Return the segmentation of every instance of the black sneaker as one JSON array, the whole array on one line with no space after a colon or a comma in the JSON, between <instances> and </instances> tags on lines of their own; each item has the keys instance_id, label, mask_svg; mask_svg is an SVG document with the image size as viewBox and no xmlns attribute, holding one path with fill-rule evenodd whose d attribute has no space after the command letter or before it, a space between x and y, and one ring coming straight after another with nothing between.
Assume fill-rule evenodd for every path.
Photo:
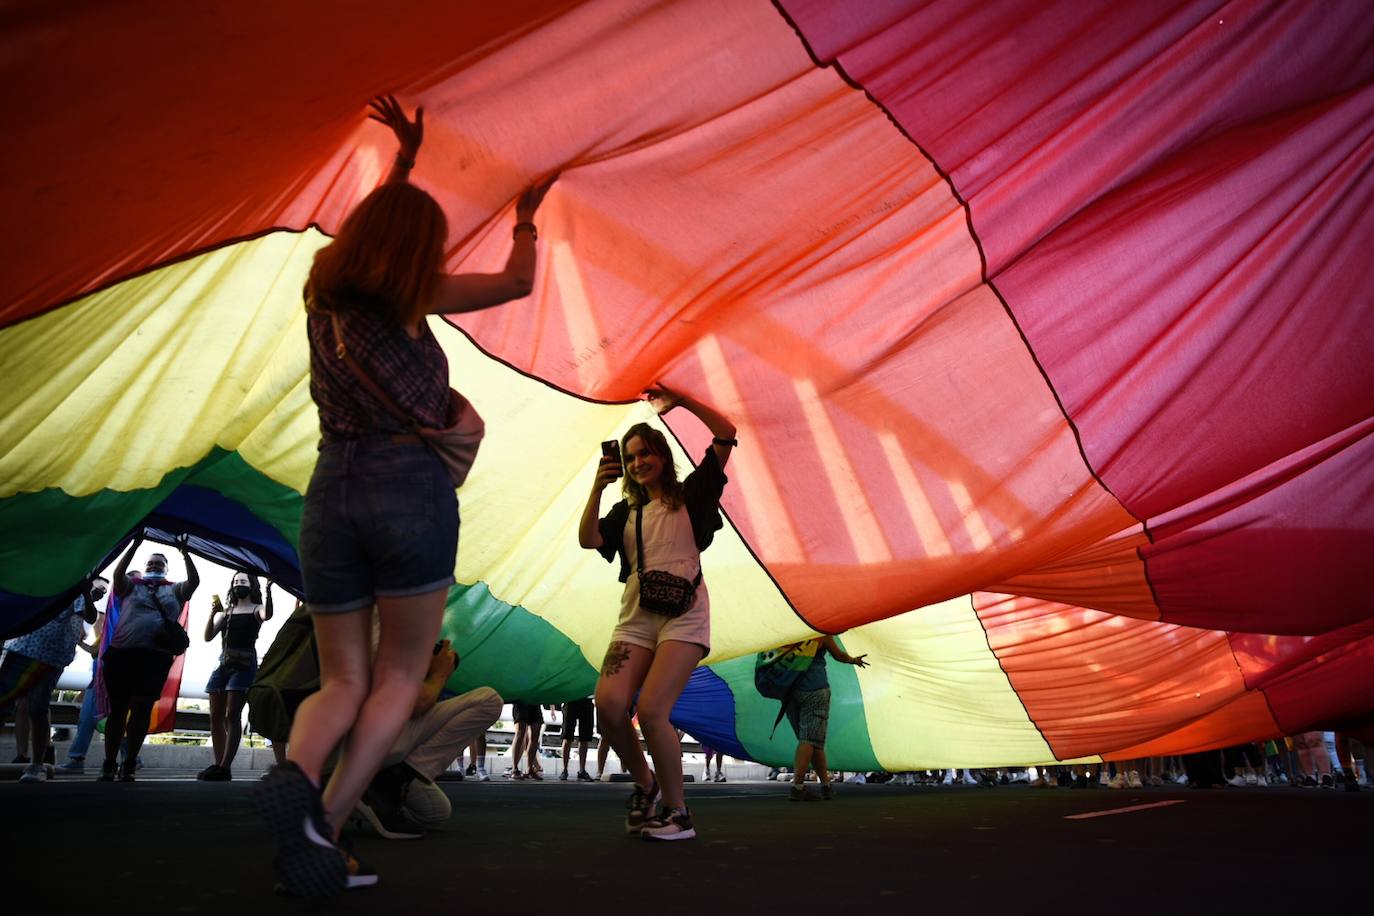
<instances>
[{"instance_id":1,"label":"black sneaker","mask_svg":"<svg viewBox=\"0 0 1374 916\"><path fill-rule=\"evenodd\" d=\"M595 781L586 770L579 770L576 775L577 781Z\"/></svg>"},{"instance_id":2,"label":"black sneaker","mask_svg":"<svg viewBox=\"0 0 1374 916\"><path fill-rule=\"evenodd\" d=\"M135 772L138 767L129 765L129 761L125 761L119 768L119 772L118 781L122 783L131 783L135 782Z\"/></svg>"},{"instance_id":3,"label":"black sneaker","mask_svg":"<svg viewBox=\"0 0 1374 916\"><path fill-rule=\"evenodd\" d=\"M413 824L399 806L384 798L383 793L374 791L370 786L355 808L355 814L370 825L375 832L384 839L395 840L410 840L423 838L423 831Z\"/></svg>"},{"instance_id":4,"label":"black sneaker","mask_svg":"<svg viewBox=\"0 0 1374 916\"><path fill-rule=\"evenodd\" d=\"M216 764L212 764L196 774L196 779L202 781L228 781L232 778L230 771Z\"/></svg>"},{"instance_id":5,"label":"black sneaker","mask_svg":"<svg viewBox=\"0 0 1374 916\"><path fill-rule=\"evenodd\" d=\"M324 816L320 792L293 761L271 767L266 777L253 786L251 796L258 813L267 826L278 846L274 862L277 877L285 890L293 895L310 897L337 894L351 885L347 856L331 839L332 832ZM375 873L370 883L376 883Z\"/></svg>"},{"instance_id":6,"label":"black sneaker","mask_svg":"<svg viewBox=\"0 0 1374 916\"><path fill-rule=\"evenodd\" d=\"M115 763L111 761L104 761L101 768L101 772L96 781L105 782L114 782L116 778L117 772Z\"/></svg>"},{"instance_id":7,"label":"black sneaker","mask_svg":"<svg viewBox=\"0 0 1374 916\"><path fill-rule=\"evenodd\" d=\"M650 788L646 790L636 784L627 803L629 810L626 820L626 833L631 834L639 834L654 812L654 804L659 794L659 786L655 778Z\"/></svg>"},{"instance_id":8,"label":"black sneaker","mask_svg":"<svg viewBox=\"0 0 1374 916\"><path fill-rule=\"evenodd\" d=\"M475 763L469 764L464 772L465 776L471 777L476 776L476 772L477 768Z\"/></svg>"},{"instance_id":9,"label":"black sneaker","mask_svg":"<svg viewBox=\"0 0 1374 916\"><path fill-rule=\"evenodd\" d=\"M696 835L689 811L686 807L670 809L664 806L656 816L647 820L640 831L642 838L646 840L684 840L694 838Z\"/></svg>"},{"instance_id":10,"label":"black sneaker","mask_svg":"<svg viewBox=\"0 0 1374 916\"><path fill-rule=\"evenodd\" d=\"M560 781L568 781L569 777L569 773L567 769L563 769L561 772L559 777Z\"/></svg>"}]
</instances>

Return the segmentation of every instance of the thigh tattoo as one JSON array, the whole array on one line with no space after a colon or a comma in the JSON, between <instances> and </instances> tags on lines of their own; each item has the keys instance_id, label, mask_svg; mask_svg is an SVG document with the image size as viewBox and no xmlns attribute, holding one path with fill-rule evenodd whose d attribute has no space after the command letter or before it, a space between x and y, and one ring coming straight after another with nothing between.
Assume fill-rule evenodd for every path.
<instances>
[{"instance_id":1,"label":"thigh tattoo","mask_svg":"<svg viewBox=\"0 0 1374 916\"><path fill-rule=\"evenodd\" d=\"M614 641L610 645L605 656L601 673L604 676L612 676L618 673L629 659L630 655L630 648L628 642Z\"/></svg>"}]
</instances>

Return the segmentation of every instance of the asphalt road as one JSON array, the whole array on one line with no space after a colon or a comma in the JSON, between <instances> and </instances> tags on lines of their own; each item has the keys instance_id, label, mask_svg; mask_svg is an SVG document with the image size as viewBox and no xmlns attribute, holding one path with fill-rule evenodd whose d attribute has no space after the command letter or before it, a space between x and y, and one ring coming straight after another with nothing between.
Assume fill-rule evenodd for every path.
<instances>
[{"instance_id":1,"label":"asphalt road","mask_svg":"<svg viewBox=\"0 0 1374 916\"><path fill-rule=\"evenodd\" d=\"M37 888L40 912L233 913L451 913L472 907L505 915L543 912L773 913L791 909L839 914L881 912L1069 912L1234 913L1294 905L1365 905L1374 811L1374 793L1289 789L1149 789L1133 791L960 787L842 786L834 802L789 803L785 784L694 784L687 789L699 835L693 842L649 843L623 835L625 787L618 784L471 782L443 784L455 806L449 828L418 841L390 842L359 833L355 852L379 870L382 884L322 904L273 896L269 849L247 803L251 780L215 785L145 772L135 784L99 784L89 776L39 784L0 783L6 852L1 860L16 912L32 909L22 887Z\"/></svg>"}]
</instances>

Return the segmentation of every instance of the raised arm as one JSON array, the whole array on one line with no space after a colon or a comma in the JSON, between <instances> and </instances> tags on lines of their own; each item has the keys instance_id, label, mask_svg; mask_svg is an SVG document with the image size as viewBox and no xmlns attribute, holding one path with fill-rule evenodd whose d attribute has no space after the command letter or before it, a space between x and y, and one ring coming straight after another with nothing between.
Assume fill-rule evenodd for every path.
<instances>
[{"instance_id":1,"label":"raised arm","mask_svg":"<svg viewBox=\"0 0 1374 916\"><path fill-rule=\"evenodd\" d=\"M599 463L598 468L589 497L579 524L579 545L585 549L598 549L604 544L599 527L599 515L602 490L622 474L622 467L614 458L603 455Z\"/></svg>"},{"instance_id":2,"label":"raised arm","mask_svg":"<svg viewBox=\"0 0 1374 916\"><path fill-rule=\"evenodd\" d=\"M429 310L433 313L459 313L477 311L527 296L532 292L536 265L536 245L537 231L533 219L546 194L558 176L556 175L524 191L517 202L512 248L503 272L493 274L468 273L442 276L434 304Z\"/></svg>"},{"instance_id":3,"label":"raised arm","mask_svg":"<svg viewBox=\"0 0 1374 916\"><path fill-rule=\"evenodd\" d=\"M208 642L212 641L227 620L227 616L224 612L219 596L215 594L212 598L211 612L206 622L204 633L204 640Z\"/></svg>"},{"instance_id":4,"label":"raised arm","mask_svg":"<svg viewBox=\"0 0 1374 916\"><path fill-rule=\"evenodd\" d=\"M188 535L182 534L177 537L174 542L181 554L186 570L186 579L184 583L184 590L180 596L182 601L188 601L200 583L199 576L188 550Z\"/></svg>"},{"instance_id":5,"label":"raised arm","mask_svg":"<svg viewBox=\"0 0 1374 916\"><path fill-rule=\"evenodd\" d=\"M260 611L261 620L265 622L271 619L274 613L271 587L273 582L269 579L265 581L264 588L265 603L263 607Z\"/></svg>"},{"instance_id":6,"label":"raised arm","mask_svg":"<svg viewBox=\"0 0 1374 916\"><path fill-rule=\"evenodd\" d=\"M133 556L143 539L141 531L133 540L113 571L113 585L115 596L122 598L128 594L131 588L131 583L127 575L127 570Z\"/></svg>"},{"instance_id":7,"label":"raised arm","mask_svg":"<svg viewBox=\"0 0 1374 916\"><path fill-rule=\"evenodd\" d=\"M822 640L825 649L840 662L861 667L867 667L866 655L854 656L848 655L839 645L833 636L825 636Z\"/></svg>"},{"instance_id":8,"label":"raised arm","mask_svg":"<svg viewBox=\"0 0 1374 916\"><path fill-rule=\"evenodd\" d=\"M660 416L679 406L696 416L713 434L713 447L720 465L724 467L735 444L737 430L733 423L713 408L688 395L671 390L661 383L657 383L644 393Z\"/></svg>"},{"instance_id":9,"label":"raised arm","mask_svg":"<svg viewBox=\"0 0 1374 916\"><path fill-rule=\"evenodd\" d=\"M387 183L407 182L410 174L414 167L423 138L423 107L417 107L414 122L407 119L402 108L392 95L375 97L370 103L373 113L368 117L390 127L398 139L398 151L392 168L386 179Z\"/></svg>"}]
</instances>

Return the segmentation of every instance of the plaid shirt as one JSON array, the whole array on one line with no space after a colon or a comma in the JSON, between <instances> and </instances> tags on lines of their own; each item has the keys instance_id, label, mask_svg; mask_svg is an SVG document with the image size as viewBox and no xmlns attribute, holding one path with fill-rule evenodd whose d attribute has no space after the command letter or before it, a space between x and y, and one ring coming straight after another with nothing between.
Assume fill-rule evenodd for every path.
<instances>
[{"instance_id":1,"label":"plaid shirt","mask_svg":"<svg viewBox=\"0 0 1374 916\"><path fill-rule=\"evenodd\" d=\"M379 387L424 427L448 426L449 390L447 357L426 323L422 325L422 335L413 340L400 325L383 316L360 311L339 315L347 351ZM336 357L336 344L329 312L311 312L307 322L311 355L311 395L318 407L323 441L410 432L408 425L395 416L362 385L347 364Z\"/></svg>"}]
</instances>

